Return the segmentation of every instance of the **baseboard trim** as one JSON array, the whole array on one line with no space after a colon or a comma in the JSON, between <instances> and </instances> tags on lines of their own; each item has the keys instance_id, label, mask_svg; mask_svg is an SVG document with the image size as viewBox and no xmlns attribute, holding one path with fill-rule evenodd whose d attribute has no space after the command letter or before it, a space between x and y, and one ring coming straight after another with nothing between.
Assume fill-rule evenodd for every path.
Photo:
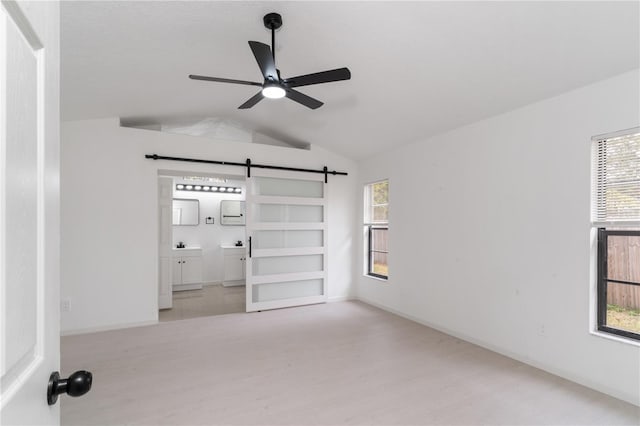
<instances>
[{"instance_id":1,"label":"baseboard trim","mask_svg":"<svg viewBox=\"0 0 640 426\"><path fill-rule=\"evenodd\" d=\"M66 336L86 334L123 329L154 325L160 322L157 320L150 321L146 321L133 323L119 324L97 327L91 327L79 329L74 329L61 331L60 336Z\"/></svg>"},{"instance_id":2,"label":"baseboard trim","mask_svg":"<svg viewBox=\"0 0 640 426\"><path fill-rule=\"evenodd\" d=\"M554 367L543 363L540 363L500 347L479 340L472 337L423 320L390 307L362 297L354 297L353 299L380 309L409 320L436 330L451 336L465 341L518 361L557 376L620 400L624 401L636 406L640 406L640 401L632 396L590 381Z\"/></svg>"},{"instance_id":3,"label":"baseboard trim","mask_svg":"<svg viewBox=\"0 0 640 426\"><path fill-rule=\"evenodd\" d=\"M199 290L203 288L203 283L193 283L191 284L179 284L181 285L174 284L172 287L172 292L188 291L193 290Z\"/></svg>"},{"instance_id":4,"label":"baseboard trim","mask_svg":"<svg viewBox=\"0 0 640 426\"><path fill-rule=\"evenodd\" d=\"M327 300L328 303L339 302L349 301L352 300L357 300L352 296L335 296L333 297L329 297Z\"/></svg>"}]
</instances>

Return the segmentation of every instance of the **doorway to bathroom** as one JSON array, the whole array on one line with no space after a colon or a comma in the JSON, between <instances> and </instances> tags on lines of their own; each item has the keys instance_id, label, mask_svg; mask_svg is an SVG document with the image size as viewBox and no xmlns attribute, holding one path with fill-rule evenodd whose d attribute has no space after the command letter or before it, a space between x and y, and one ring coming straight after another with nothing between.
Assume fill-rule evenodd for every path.
<instances>
[{"instance_id":1,"label":"doorway to bathroom","mask_svg":"<svg viewBox=\"0 0 640 426\"><path fill-rule=\"evenodd\" d=\"M231 313L227 309L217 312L210 310L205 298L205 284L221 286L222 300L235 297L238 302L242 294L239 289L232 297L226 287L243 286L245 298L244 313L327 302L328 289L327 275L328 267L328 214L327 182L329 173L327 166L323 170L301 169L251 163L247 159L247 175L251 178L222 176L194 176L172 173L158 176L159 234L158 306L160 310L173 310L168 314L163 312L161 320L181 319L221 313ZM220 226L237 226L245 229L230 238L228 233L207 244L207 249L202 248L201 232L175 234L176 227L215 227L217 214ZM239 198L225 200L218 198L205 211L201 211L199 194L235 196ZM222 261L213 270L218 278L210 282L194 273L193 265L201 264L194 271L203 271L216 260ZM197 295L200 299L196 305L183 306L179 291L201 291ZM152 159L193 162L197 160L147 155ZM241 312L240 303L236 303L232 311ZM211 249L217 251L219 256L209 257ZM235 163L228 165L245 167L245 164ZM194 223L188 223L189 218L194 218ZM222 178L224 182L215 181Z\"/></svg>"},{"instance_id":2,"label":"doorway to bathroom","mask_svg":"<svg viewBox=\"0 0 640 426\"><path fill-rule=\"evenodd\" d=\"M159 211L159 322L242 312L246 312L245 267L246 258L245 207L246 184L243 176L195 174L191 172L169 172L158 177Z\"/></svg>"}]
</instances>

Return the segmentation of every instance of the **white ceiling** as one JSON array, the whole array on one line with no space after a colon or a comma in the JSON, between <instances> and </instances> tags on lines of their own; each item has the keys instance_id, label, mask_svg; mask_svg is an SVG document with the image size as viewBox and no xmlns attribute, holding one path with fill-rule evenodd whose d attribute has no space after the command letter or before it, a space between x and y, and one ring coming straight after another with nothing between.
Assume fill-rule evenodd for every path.
<instances>
[{"instance_id":1,"label":"white ceiling","mask_svg":"<svg viewBox=\"0 0 640 426\"><path fill-rule=\"evenodd\" d=\"M239 121L250 128L283 141L311 143L357 159L381 152L639 67L640 45L639 2L188 2L62 2L62 116L66 120L119 116L131 120L170 117L219 117ZM281 13L285 24L276 34L276 61L283 78L346 66L352 71L352 80L299 88L303 92L326 103L319 110L310 110L288 99L264 100L250 110L237 110L238 106L257 92L255 87L188 80L188 73L260 81L261 75L246 41L255 40L270 44L270 34L261 23L264 14L274 11Z\"/></svg>"}]
</instances>

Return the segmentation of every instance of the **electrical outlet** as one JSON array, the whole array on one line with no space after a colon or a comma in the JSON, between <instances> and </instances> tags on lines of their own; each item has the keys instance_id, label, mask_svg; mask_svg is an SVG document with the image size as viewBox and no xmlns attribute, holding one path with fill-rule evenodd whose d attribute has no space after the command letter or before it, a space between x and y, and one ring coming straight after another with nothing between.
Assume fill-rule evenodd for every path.
<instances>
[{"instance_id":1,"label":"electrical outlet","mask_svg":"<svg viewBox=\"0 0 640 426\"><path fill-rule=\"evenodd\" d=\"M61 306L60 308L62 312L69 312L71 308L69 299L65 299L61 300Z\"/></svg>"}]
</instances>

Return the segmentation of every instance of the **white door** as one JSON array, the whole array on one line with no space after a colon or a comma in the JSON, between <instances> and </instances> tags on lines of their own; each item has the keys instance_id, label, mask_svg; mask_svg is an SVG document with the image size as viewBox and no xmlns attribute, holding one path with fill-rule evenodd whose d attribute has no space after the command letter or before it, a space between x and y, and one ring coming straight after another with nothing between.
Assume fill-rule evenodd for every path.
<instances>
[{"instance_id":1,"label":"white door","mask_svg":"<svg viewBox=\"0 0 640 426\"><path fill-rule=\"evenodd\" d=\"M59 4L55 2L2 2L0 6L0 346L0 424L5 425L39 424L59 425L59 404L49 406L47 402L47 386L50 374L59 369L59 247L59 26Z\"/></svg>"},{"instance_id":2,"label":"white door","mask_svg":"<svg viewBox=\"0 0 640 426\"><path fill-rule=\"evenodd\" d=\"M327 201L324 175L273 170L251 169L251 176L247 181L246 207L247 211L246 229L249 242L246 265L246 312L325 302L327 298Z\"/></svg>"},{"instance_id":3,"label":"white door","mask_svg":"<svg viewBox=\"0 0 640 426\"><path fill-rule=\"evenodd\" d=\"M176 283L176 273L181 284L180 272L181 274L180 265L175 265L172 257L173 207L173 179L169 177L158 177L158 192L159 214L158 222L159 226L158 243L158 305L159 309L167 309L172 308L172 282Z\"/></svg>"}]
</instances>

